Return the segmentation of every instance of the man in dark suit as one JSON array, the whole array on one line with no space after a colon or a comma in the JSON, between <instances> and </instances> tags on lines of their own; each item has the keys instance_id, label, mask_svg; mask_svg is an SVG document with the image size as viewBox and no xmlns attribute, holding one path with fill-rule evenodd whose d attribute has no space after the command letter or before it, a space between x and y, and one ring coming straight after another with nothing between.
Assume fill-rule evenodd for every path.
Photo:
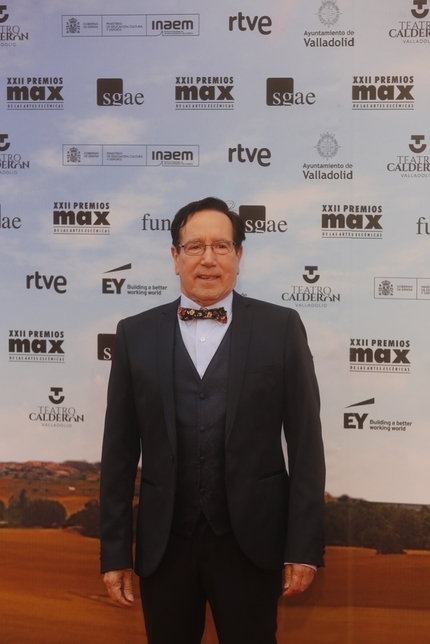
<instances>
[{"instance_id":1,"label":"man in dark suit","mask_svg":"<svg viewBox=\"0 0 430 644\"><path fill-rule=\"evenodd\" d=\"M206 602L210 603L220 644L276 644L276 607L279 596L302 592L311 583L317 566L323 565L324 460L319 417L319 393L304 328L296 311L240 296L233 291L243 251L244 225L236 214L220 199L207 198L179 209L172 224L172 254L181 289L181 299L121 321L118 326L109 384L101 473L101 561L106 585L113 600L126 607L133 601L131 582L133 528L132 507L137 466L142 455L135 569L140 578L141 596L149 644L199 644L203 633ZM281 442L282 428L288 449L287 469Z\"/></svg>"}]
</instances>

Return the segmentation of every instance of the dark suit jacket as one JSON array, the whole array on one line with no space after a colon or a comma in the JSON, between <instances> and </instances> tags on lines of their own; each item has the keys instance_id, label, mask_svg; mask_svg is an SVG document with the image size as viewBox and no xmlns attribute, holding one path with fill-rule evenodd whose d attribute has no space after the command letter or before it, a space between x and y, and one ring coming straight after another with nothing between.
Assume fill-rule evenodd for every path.
<instances>
[{"instance_id":1,"label":"dark suit jacket","mask_svg":"<svg viewBox=\"0 0 430 644\"><path fill-rule=\"evenodd\" d=\"M295 310L243 297L234 293L231 345L225 438L225 480L232 530L242 550L257 566L273 570L287 562L323 565L324 462L319 415L319 397L312 359L307 343L305 330ZM137 465L142 452L142 471L138 519L135 569L140 576L147 576L157 568L165 550L170 531L175 493L176 469L176 443L173 380L173 350L178 300L121 321L118 326L110 376L102 461L101 490L101 572L132 567L132 505ZM288 474L285 468L281 440L282 424L288 447Z\"/></svg>"}]
</instances>

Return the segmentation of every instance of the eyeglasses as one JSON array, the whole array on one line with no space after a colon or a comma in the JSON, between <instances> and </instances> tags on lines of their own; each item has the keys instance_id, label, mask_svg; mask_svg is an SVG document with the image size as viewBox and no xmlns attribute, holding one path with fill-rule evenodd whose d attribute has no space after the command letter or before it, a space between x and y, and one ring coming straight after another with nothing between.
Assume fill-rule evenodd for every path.
<instances>
[{"instance_id":1,"label":"eyeglasses","mask_svg":"<svg viewBox=\"0 0 430 644\"><path fill-rule=\"evenodd\" d=\"M221 255L225 255L232 252L236 242L220 240L211 244L204 244L200 242L188 242L185 244L178 244L177 247L184 249L185 254L192 256L200 256L205 253L206 247L211 247L212 251L216 254Z\"/></svg>"}]
</instances>

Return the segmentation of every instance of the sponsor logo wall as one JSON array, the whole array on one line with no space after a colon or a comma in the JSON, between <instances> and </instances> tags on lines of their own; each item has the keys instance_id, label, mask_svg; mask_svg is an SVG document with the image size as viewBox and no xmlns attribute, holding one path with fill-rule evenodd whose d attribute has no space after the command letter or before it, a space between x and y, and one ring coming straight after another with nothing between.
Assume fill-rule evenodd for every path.
<instances>
[{"instance_id":1,"label":"sponsor logo wall","mask_svg":"<svg viewBox=\"0 0 430 644\"><path fill-rule=\"evenodd\" d=\"M170 255L170 225L176 211L187 202L214 194L233 204L245 224L247 240L237 292L296 309L305 323L320 382L328 467L327 491L334 499L345 495L373 502L430 505L430 425L427 407L427 387L430 365L430 198L426 180L430 177L428 113L430 106L430 1L403 0L339 0L252 0L234 7L226 0L214 4L160 0L144 6L136 0L95 0L90 11L80 3L40 1L36 13L29 0L0 4L0 289L2 305L0 328L3 385L0 389L0 457L3 462L99 460L107 381L118 319L175 299L179 292Z\"/></svg>"}]
</instances>

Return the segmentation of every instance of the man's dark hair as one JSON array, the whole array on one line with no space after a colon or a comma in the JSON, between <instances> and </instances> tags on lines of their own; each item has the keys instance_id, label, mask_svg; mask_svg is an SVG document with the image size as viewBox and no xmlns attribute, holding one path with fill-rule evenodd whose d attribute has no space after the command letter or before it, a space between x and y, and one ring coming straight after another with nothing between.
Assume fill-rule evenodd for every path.
<instances>
[{"instance_id":1,"label":"man's dark hair","mask_svg":"<svg viewBox=\"0 0 430 644\"><path fill-rule=\"evenodd\" d=\"M233 240L235 244L236 253L245 239L245 226L239 215L230 208L223 200L213 197L205 197L207 198L192 202L181 208L176 214L172 222L171 227L172 245L178 248L180 241L180 230L195 213L205 210L214 210L225 214L231 221L233 229Z\"/></svg>"}]
</instances>

